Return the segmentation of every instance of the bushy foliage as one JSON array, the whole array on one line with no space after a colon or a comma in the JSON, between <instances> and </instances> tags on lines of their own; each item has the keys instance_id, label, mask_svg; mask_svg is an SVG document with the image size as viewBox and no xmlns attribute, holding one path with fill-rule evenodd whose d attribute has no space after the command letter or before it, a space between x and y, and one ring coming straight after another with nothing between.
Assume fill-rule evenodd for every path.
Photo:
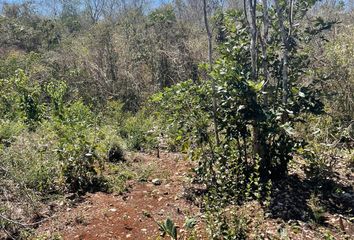
<instances>
[{"instance_id":1,"label":"bushy foliage","mask_svg":"<svg viewBox=\"0 0 354 240\"><path fill-rule=\"evenodd\" d=\"M306 124L302 123L298 123L296 127L299 135L306 140L306 144L298 149L297 153L306 160L307 165L305 172L309 178L319 183L323 183L327 180L335 178L335 170L340 164L349 166L352 158L353 158L353 154L351 150L352 146L352 132L351 125L345 127L340 120L329 115L323 115L320 117L316 116L306 115Z\"/></svg>"},{"instance_id":2,"label":"bushy foliage","mask_svg":"<svg viewBox=\"0 0 354 240\"><path fill-rule=\"evenodd\" d=\"M125 186L125 181L130 178L123 170L117 179L106 179L102 174L106 166L106 160L119 161L124 157L125 146L124 141L119 134L124 127L127 119L121 118L122 122L118 122L117 115L124 115L122 111L113 111L104 118L100 113L96 113L80 99L70 100L66 99L67 87L64 81L53 81L41 87L27 77L23 71L19 70L9 79L1 80L3 96L0 103L0 107L3 112L0 119L0 170L2 175L0 182L5 192L20 201L24 201L18 208L26 207L27 204L35 206L40 205L40 200L48 198L52 194L64 194L69 192L82 194L88 191L100 190L105 191L116 188L116 185ZM34 196L29 199L16 197L21 191ZM12 219L12 209L1 209L2 213ZM6 229L12 232L16 232L19 226L15 227L6 223ZM27 212L32 215L35 209ZM112 151L114 151L114 160L112 158ZM126 189L119 187L121 192ZM1 203L7 199L0 199ZM17 205L16 201L10 205Z\"/></svg>"},{"instance_id":3,"label":"bushy foliage","mask_svg":"<svg viewBox=\"0 0 354 240\"><path fill-rule=\"evenodd\" d=\"M210 74L213 80L196 83L188 81L176 85L153 97L152 102L159 106L158 112L166 127L168 135L181 143L182 149L189 149L190 156L199 162L199 166L196 170L200 181L217 193L227 193L241 200L246 197L247 187L265 189L268 179L279 179L287 173L287 164L291 160L296 147L301 145L300 141L295 140L293 130L296 120L302 112L314 111L321 112L322 105L312 93L306 89L297 88L295 82L306 68L301 64L295 64L305 57L294 49L290 59L294 63L290 70L293 74L287 105L283 104L280 95L267 96L273 89L271 83L266 89L264 80L254 81L251 76L248 44L249 36L241 19L235 26L234 20L238 16L231 13L224 16L225 40L219 47L220 57L213 66L213 70ZM278 80L282 77L278 71L281 63L277 60L279 52L269 50L269 58L275 60L269 63L269 69L274 72L274 78ZM213 120L214 114L212 100L214 94L218 102L216 117L220 144L214 140ZM217 92L213 94L212 84L214 84ZM274 48L280 43L275 41ZM263 186L258 185L263 182Z\"/></svg>"},{"instance_id":4,"label":"bushy foliage","mask_svg":"<svg viewBox=\"0 0 354 240\"><path fill-rule=\"evenodd\" d=\"M16 121L16 122L8 120L2 119L0 121L0 146L6 146L4 147L10 146L11 143L15 141L17 137L22 131L26 129L26 126L20 121Z\"/></svg>"},{"instance_id":5,"label":"bushy foliage","mask_svg":"<svg viewBox=\"0 0 354 240\"><path fill-rule=\"evenodd\" d=\"M323 48L323 52L321 57L325 63L314 71L323 90L323 96L325 101L328 106L328 111L338 116L339 120L345 121L347 122L353 119L354 105L354 73L353 67L354 63L352 57L354 53L354 45L352 39L354 35L354 30L353 26L344 26L342 32L335 37L332 41L326 43Z\"/></svg>"},{"instance_id":6,"label":"bushy foliage","mask_svg":"<svg viewBox=\"0 0 354 240\"><path fill-rule=\"evenodd\" d=\"M30 81L26 74L22 69L18 69L13 76L6 79L0 80L2 87L1 91L2 93L0 108L4 119L15 120L13 121L19 120L23 121L28 127L28 129L34 130L40 121L44 110L44 106L41 101L42 93L39 83Z\"/></svg>"},{"instance_id":7,"label":"bushy foliage","mask_svg":"<svg viewBox=\"0 0 354 240\"><path fill-rule=\"evenodd\" d=\"M208 231L210 239L215 239L236 240L243 240L247 239L248 234L247 233L247 220L242 216L236 213L234 209L229 209L225 210L221 209L215 210L217 209L212 209L207 215Z\"/></svg>"},{"instance_id":8,"label":"bushy foliage","mask_svg":"<svg viewBox=\"0 0 354 240\"><path fill-rule=\"evenodd\" d=\"M27 187L35 189L39 192L63 192L68 191L79 192L91 190L100 186L103 179L100 175L104 166L103 162L109 158L109 149L118 148L122 156L123 145L117 129L113 130L109 125L101 126L101 120L99 115L95 116L92 110L80 100L67 103L64 98L67 88L64 81L53 81L43 88L31 83L23 71L18 70L15 75L8 80L2 80L4 94L2 98L3 120L1 120L1 141L3 148L4 166L10 165L14 173L18 174L19 180L25 183ZM17 167L28 170L26 172L16 171ZM34 131L33 135L25 129L24 124L28 126L27 130ZM6 104L9 100L12 104ZM3 108L8 105L9 109ZM17 134L21 136L16 138ZM49 98L48 102L44 101Z\"/></svg>"},{"instance_id":9,"label":"bushy foliage","mask_svg":"<svg viewBox=\"0 0 354 240\"><path fill-rule=\"evenodd\" d=\"M134 116L127 118L123 127L121 130L121 134L126 140L128 148L134 150L141 150L155 148L157 143L156 140L156 134L158 134L154 129L153 121L143 110Z\"/></svg>"},{"instance_id":10,"label":"bushy foliage","mask_svg":"<svg viewBox=\"0 0 354 240\"><path fill-rule=\"evenodd\" d=\"M167 146L169 150L188 153L192 160L196 160L195 181L204 184L207 191L203 205L207 210L207 219L212 238L246 239L244 219L233 215L227 204L237 204L254 198L266 204L274 181L285 178L289 164L295 154L306 160L305 172L310 179L319 181L333 177L333 170L339 161L348 159L354 164L352 149L354 140L353 106L353 25L337 28L332 38L320 32L330 30L338 21L327 21L319 17L311 24L306 11L317 1L278 1L248 2L245 12L225 11L234 1L230 1L217 11L219 1L210 1L205 14L215 13L211 34L217 33L216 40L210 38L212 44L217 43L217 59L214 63L197 65L207 54L206 34L201 31L199 1L175 1L152 10L146 9L136 1L124 1L124 12L116 0L101 5L102 9L95 13L91 1L55 1L59 6L52 15L36 11L32 2L3 4L0 17L0 166L1 193L10 194L16 198L21 195L28 196L26 203L49 194L82 193L87 191L112 189L120 193L126 189L125 181L133 178L133 173L122 163L127 155L125 151L144 151ZM155 165L137 171L136 178L146 181ZM177 239L172 230L175 225L165 222L164 231ZM144 101L158 90L162 91L153 96L148 108L143 108ZM336 3L343 15L350 16L342 3ZM315 37L322 47L309 44ZM106 171L114 173L106 179L102 175ZM320 117L313 115L323 113L323 108L328 114ZM13 209L0 209L6 215ZM0 221L1 226L10 226Z\"/></svg>"},{"instance_id":11,"label":"bushy foliage","mask_svg":"<svg viewBox=\"0 0 354 240\"><path fill-rule=\"evenodd\" d=\"M13 181L20 183L27 187L43 194L50 193L61 192L64 188L64 184L61 178L61 164L58 160L57 155L55 151L57 142L54 134L41 129L36 132L37 133L25 132L18 136L18 140L13 143L8 147L4 148L0 154L2 161L1 165L6 169Z\"/></svg>"}]
</instances>

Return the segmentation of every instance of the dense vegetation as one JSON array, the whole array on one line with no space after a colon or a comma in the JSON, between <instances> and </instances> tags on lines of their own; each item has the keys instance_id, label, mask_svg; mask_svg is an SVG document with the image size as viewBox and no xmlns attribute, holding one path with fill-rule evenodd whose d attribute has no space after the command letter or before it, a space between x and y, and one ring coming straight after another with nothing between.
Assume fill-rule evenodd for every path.
<instances>
[{"instance_id":1,"label":"dense vegetation","mask_svg":"<svg viewBox=\"0 0 354 240\"><path fill-rule=\"evenodd\" d=\"M322 207L331 208L328 200L333 194L354 197L352 188L343 185L336 169L340 167L353 177L354 164L354 34L352 1L267 0L225 1L177 0L153 7L145 0L117 1L105 0L53 1L23 1L1 4L0 27L0 225L4 233L0 238L26 239L31 237L31 229L41 224L40 206L54 199L83 195L88 192L101 191L122 193L126 190L125 181L134 177L135 172L124 168L126 152L142 151L154 154L162 149L187 154L195 166L192 182L203 186L203 193L198 195L210 239L247 239L247 224L243 215L233 209L255 200L276 218L283 214L276 210L278 196L282 194L282 183L289 182L290 172L304 170L304 180L296 185L308 184L315 207L310 215L298 217L320 223ZM159 225L161 231L177 240L177 233L173 222L169 219ZM340 213L353 220L353 201L342 201ZM192 230L194 223L191 219L187 225Z\"/></svg>"}]
</instances>

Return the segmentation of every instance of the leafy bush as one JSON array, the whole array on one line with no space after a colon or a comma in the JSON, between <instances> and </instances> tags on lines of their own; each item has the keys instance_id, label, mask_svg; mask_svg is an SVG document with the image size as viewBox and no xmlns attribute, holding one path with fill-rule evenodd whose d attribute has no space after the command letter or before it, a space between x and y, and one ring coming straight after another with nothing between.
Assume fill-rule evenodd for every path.
<instances>
[{"instance_id":1,"label":"leafy bush","mask_svg":"<svg viewBox=\"0 0 354 240\"><path fill-rule=\"evenodd\" d=\"M123 111L124 104L120 102L116 101L109 101L108 100L107 105L103 113L104 113L104 121L106 125L111 125L115 127L116 129L117 130L122 129L124 126L125 121L132 115L128 113Z\"/></svg>"},{"instance_id":2,"label":"leafy bush","mask_svg":"<svg viewBox=\"0 0 354 240\"><path fill-rule=\"evenodd\" d=\"M142 150L150 148L155 148L157 144L157 139L156 134L158 133L154 131L152 117L148 117L146 113L142 110L142 111L137 113L135 116L131 116L127 118L122 129L120 131L120 135L125 139L127 143L127 147L132 150Z\"/></svg>"},{"instance_id":3,"label":"leafy bush","mask_svg":"<svg viewBox=\"0 0 354 240\"><path fill-rule=\"evenodd\" d=\"M12 143L11 142L15 141L16 137L25 129L25 125L21 122L20 121L0 120L0 145L8 146Z\"/></svg>"},{"instance_id":4,"label":"leafy bush","mask_svg":"<svg viewBox=\"0 0 354 240\"><path fill-rule=\"evenodd\" d=\"M136 176L135 172L131 169L131 166L124 163L120 163L118 164L113 164L108 166L108 170L109 172L107 177L108 190L115 193L120 194L126 191L128 187L127 185L127 181L135 178Z\"/></svg>"},{"instance_id":5,"label":"leafy bush","mask_svg":"<svg viewBox=\"0 0 354 240\"><path fill-rule=\"evenodd\" d=\"M353 137L351 131L351 126L346 126L344 121L338 118L335 118L329 115L322 115L321 117L310 115L304 115L303 117L306 121L306 123L297 123L296 128L298 135L305 139L306 144L305 144L296 151L306 162L305 172L309 178L316 182L323 183L324 180L329 180L335 176L335 168L340 164L350 165L350 160L353 156L351 150L351 146Z\"/></svg>"},{"instance_id":6,"label":"leafy bush","mask_svg":"<svg viewBox=\"0 0 354 240\"><path fill-rule=\"evenodd\" d=\"M95 119L91 110L80 101L76 101L64 109L63 119L54 118L52 123L47 122L46 127L57 135L58 139L57 152L59 161L62 162L62 173L69 191L78 192L87 191L100 185L101 177L98 176L99 171L102 167L101 161L95 153L95 149L97 144L96 140L90 141L91 132L96 130L94 127Z\"/></svg>"},{"instance_id":7,"label":"leafy bush","mask_svg":"<svg viewBox=\"0 0 354 240\"><path fill-rule=\"evenodd\" d=\"M108 154L108 160L111 162L120 162L124 160L124 152L120 145L116 143L113 143L110 148Z\"/></svg>"},{"instance_id":8,"label":"leafy bush","mask_svg":"<svg viewBox=\"0 0 354 240\"><path fill-rule=\"evenodd\" d=\"M40 120L42 112L42 107L39 100L40 96L40 88L38 84L30 82L28 78L25 74L23 70L18 69L12 77L5 79L0 80L1 93L0 104L0 110L4 118L11 119L20 119L27 123L30 128L33 128L36 123Z\"/></svg>"},{"instance_id":9,"label":"leafy bush","mask_svg":"<svg viewBox=\"0 0 354 240\"><path fill-rule=\"evenodd\" d=\"M318 83L321 84L321 87L326 105L329 106L329 111L338 118L349 122L354 118L354 71L353 67L354 61L352 57L354 53L354 44L352 40L354 35L354 26L346 26L332 41L328 41L324 46L322 60L326 64L321 64L321 67L317 68L315 71Z\"/></svg>"},{"instance_id":10,"label":"leafy bush","mask_svg":"<svg viewBox=\"0 0 354 240\"><path fill-rule=\"evenodd\" d=\"M297 51L297 46L292 46L291 61L289 72L292 73L289 89L285 89L287 101L279 94L268 96L272 91L277 92L279 86L268 83L267 89L263 74L256 78L252 77L251 60L249 54L249 43L251 38L246 30L244 19L239 17L238 13L230 12L223 15L223 22L225 41L218 47L219 57L212 66L204 66L204 70L211 68L210 79L202 82L187 81L168 88L152 97L152 106L156 111L168 136L178 140L182 149L188 149L192 159L198 161L198 167L196 171L200 181L206 185L209 192L213 192L227 201L233 200L237 202L247 199L247 192L253 191L265 195L268 180L278 180L284 178L287 173L288 164L297 148L303 145L302 140L295 139L294 126L303 112L321 113L323 106L316 94L311 88L297 87L296 81L301 77L306 68L304 62L307 56ZM268 70L272 72L273 82L282 81L283 77L278 69L283 69L280 61L273 61L268 63ZM275 41L269 49L268 59L279 59L279 51L274 50L279 47L280 41ZM217 110L214 109L213 97L217 102ZM259 199L258 193L253 196Z\"/></svg>"},{"instance_id":11,"label":"leafy bush","mask_svg":"<svg viewBox=\"0 0 354 240\"><path fill-rule=\"evenodd\" d=\"M243 240L247 239L247 222L245 218L241 215L236 213L235 209L227 209L217 208L213 207L213 209L209 209L206 214L207 229L209 234L210 239L214 239L237 240Z\"/></svg>"},{"instance_id":12,"label":"leafy bush","mask_svg":"<svg viewBox=\"0 0 354 240\"><path fill-rule=\"evenodd\" d=\"M47 193L60 192L64 191L64 185L61 179L60 171L61 167L61 164L58 160L56 150L57 141L52 133L45 131L39 131L36 133L25 132L19 135L18 139L7 148L3 149L1 153L2 165L7 171L12 180L38 192L43 194Z\"/></svg>"},{"instance_id":13,"label":"leafy bush","mask_svg":"<svg viewBox=\"0 0 354 240\"><path fill-rule=\"evenodd\" d=\"M95 128L95 131L91 131L89 135L89 140L92 145L95 145L95 154L101 159L105 161L120 161L124 160L125 151L127 147L124 140L117 134L117 130L115 126L109 125L104 125ZM113 152L113 154L110 158L110 156Z\"/></svg>"},{"instance_id":14,"label":"leafy bush","mask_svg":"<svg viewBox=\"0 0 354 240\"><path fill-rule=\"evenodd\" d=\"M66 103L64 97L67 92L67 84L63 81L52 81L41 88L36 82L32 83L22 70L18 70L14 76L0 82L3 87L0 91L4 92L0 100L0 108L3 114L4 120L1 120L0 129L0 137L1 143L9 148L4 150L9 157L14 157L14 173L19 166L30 170L23 174L23 181L27 187L42 192L61 191L85 192L101 186L104 182L101 174L104 167L104 161L109 159L122 160L125 147L122 140L118 135L119 130L124 123L125 117L117 118L124 115L118 102L109 103L109 113L106 118L102 119L100 114L95 114L82 100L78 100ZM140 118L135 118L137 122L131 121L133 124L127 127L129 134L135 145L146 140L140 140L144 130L135 130L136 125L143 125L144 121ZM33 131L33 142L29 140L31 133L19 136L25 148L21 149L15 137L24 131L24 123L28 124L29 130ZM40 96L48 96L50 103L46 103ZM5 166L12 162L7 160ZM13 146L9 146L11 142L15 142ZM48 141L47 146L43 143ZM110 125L106 124L110 121Z\"/></svg>"}]
</instances>

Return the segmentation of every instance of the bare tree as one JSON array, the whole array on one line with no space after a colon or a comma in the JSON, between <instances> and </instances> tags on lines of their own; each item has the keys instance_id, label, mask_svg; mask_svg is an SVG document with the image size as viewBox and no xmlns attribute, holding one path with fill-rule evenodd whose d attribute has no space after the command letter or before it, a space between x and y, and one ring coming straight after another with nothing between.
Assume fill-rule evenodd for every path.
<instances>
[{"instance_id":1,"label":"bare tree","mask_svg":"<svg viewBox=\"0 0 354 240\"><path fill-rule=\"evenodd\" d=\"M102 16L103 12L106 2L106 0L85 0L84 2L87 13L88 13L91 20L94 23L98 22L98 21Z\"/></svg>"}]
</instances>

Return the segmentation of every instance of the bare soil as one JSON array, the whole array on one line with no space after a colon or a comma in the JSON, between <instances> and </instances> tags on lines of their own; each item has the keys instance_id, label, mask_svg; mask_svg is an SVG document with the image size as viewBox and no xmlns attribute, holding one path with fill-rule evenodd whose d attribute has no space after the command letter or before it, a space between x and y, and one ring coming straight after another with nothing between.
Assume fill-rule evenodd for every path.
<instances>
[{"instance_id":1,"label":"bare soil","mask_svg":"<svg viewBox=\"0 0 354 240\"><path fill-rule=\"evenodd\" d=\"M198 222L196 228L199 239L207 239L205 224L203 220L201 210L196 202L191 200L193 185L190 180L192 164L183 158L181 154L161 153L160 158L140 153L130 156L127 160L141 166L152 164L155 168L144 183L137 179L128 181L128 190L124 194L104 193L100 192L87 194L71 204L60 207L49 220L44 222L36 231L36 236L59 236L63 239L103 240L124 239L144 240L149 239L162 239L156 222L171 218L179 227L179 235L183 237L184 233L183 226L186 218L191 217L196 218ZM354 173L344 165L337 170L339 177L336 182L327 182L338 188L338 193L331 191L324 190L319 199L319 206L325 210L321 215L322 221L316 223L313 219L316 209L311 204L313 193L320 191L313 182L307 180L301 171L291 172L287 178L280 183L274 184L272 192L272 199L268 210L255 201L246 203L239 208L240 216L244 216L247 221L247 230L249 239L338 239L354 239L354 229L353 218L354 212L353 185ZM162 181L160 185L154 185L151 180L157 178ZM294 169L301 169L297 165Z\"/></svg>"},{"instance_id":2,"label":"bare soil","mask_svg":"<svg viewBox=\"0 0 354 240\"><path fill-rule=\"evenodd\" d=\"M130 161L138 161L140 165L149 162L155 162L158 167L149 178L147 182L140 182L136 180L128 182L129 187L128 191L122 195L104 193L100 192L87 194L75 205L55 214L50 221L39 227L37 231L38 235L52 235L56 233L64 239L70 240L75 239L95 240L100 239L132 239L137 240L156 239L160 234L156 221L162 221L169 217L179 226L182 227L186 218L200 216L198 208L183 197L184 186L187 180L186 174L192 166L186 161L181 159L181 155L162 153L159 159L146 154L140 154ZM157 176L165 176L161 181L161 185L155 185L150 181ZM197 229L201 227L201 221L198 221Z\"/></svg>"}]
</instances>

